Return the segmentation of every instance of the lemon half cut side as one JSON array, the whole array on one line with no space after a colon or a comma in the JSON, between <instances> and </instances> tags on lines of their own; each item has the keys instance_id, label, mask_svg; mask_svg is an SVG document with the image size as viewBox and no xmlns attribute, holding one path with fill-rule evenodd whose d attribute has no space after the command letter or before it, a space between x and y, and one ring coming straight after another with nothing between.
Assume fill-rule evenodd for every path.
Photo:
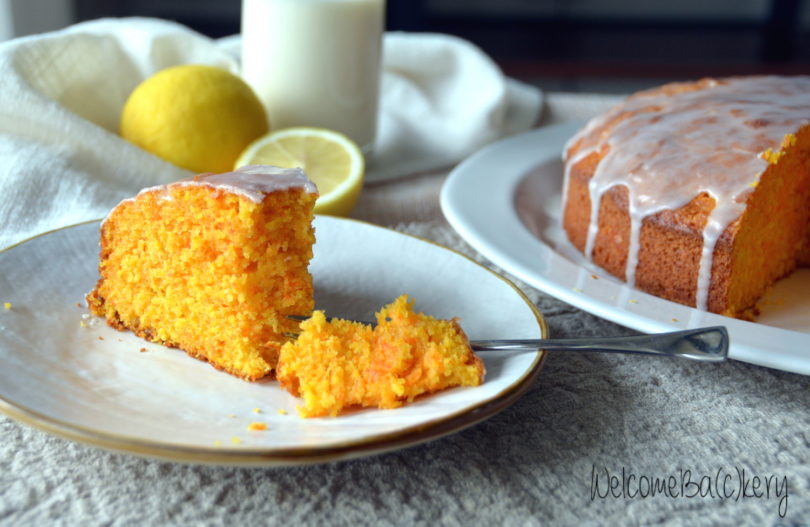
<instances>
[{"instance_id":1,"label":"lemon half cut side","mask_svg":"<svg viewBox=\"0 0 810 527\"><path fill-rule=\"evenodd\" d=\"M270 132L251 143L238 158L235 168L248 165L273 165L285 168L301 167L317 187L320 195L314 207L315 213L346 217L351 211L356 203L362 188L365 166L363 154L354 142L341 133L321 128L305 127L295 127Z\"/></svg>"}]
</instances>

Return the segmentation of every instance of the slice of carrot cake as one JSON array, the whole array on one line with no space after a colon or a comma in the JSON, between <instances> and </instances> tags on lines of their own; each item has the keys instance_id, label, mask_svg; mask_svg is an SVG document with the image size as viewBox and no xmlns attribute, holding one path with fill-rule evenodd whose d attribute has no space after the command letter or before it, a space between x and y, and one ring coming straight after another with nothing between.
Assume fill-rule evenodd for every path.
<instances>
[{"instance_id":1,"label":"slice of carrot cake","mask_svg":"<svg viewBox=\"0 0 810 527\"><path fill-rule=\"evenodd\" d=\"M268 166L249 166L225 174L204 174L166 185L146 189L115 207L101 225L99 279L95 289L86 296L90 310L118 329L128 329L147 340L184 350L190 355L210 362L215 367L250 381L268 375L276 366L279 350L287 332L297 330L297 323L286 317L293 313L310 313L313 308L313 287L308 268L314 242L313 209L318 191L301 169L285 169Z\"/></svg>"}]
</instances>

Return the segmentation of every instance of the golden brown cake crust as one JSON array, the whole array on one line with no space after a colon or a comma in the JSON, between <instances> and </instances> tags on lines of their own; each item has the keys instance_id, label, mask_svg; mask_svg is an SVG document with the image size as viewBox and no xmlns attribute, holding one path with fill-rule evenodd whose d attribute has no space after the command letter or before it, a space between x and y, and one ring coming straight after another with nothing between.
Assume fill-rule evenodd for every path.
<instances>
[{"instance_id":1,"label":"golden brown cake crust","mask_svg":"<svg viewBox=\"0 0 810 527\"><path fill-rule=\"evenodd\" d=\"M592 180L612 148L624 148L629 142L612 141L615 130L628 120L641 115L652 124L681 118L677 113L667 114L662 101L688 93L692 100L705 92L709 98L717 86L733 85L737 80L704 79L693 83L675 83L634 95L625 103L595 120L568 143L564 156L566 160L565 192L562 222L570 242L581 252L586 252L594 207L598 210L589 256L593 262L620 279L628 279L628 260L635 262L631 279L636 287L652 294L695 307L706 225L716 207L716 199L707 192L697 192L679 206L650 213L639 220L635 258L630 258L632 218L626 184L615 185L595 193ZM785 126L785 139L773 146L756 137L754 148L761 147L760 157L768 161L763 172L746 174L751 188L742 199L746 212L727 224L718 234L709 258L711 273L706 295L706 310L744 318L750 315L757 299L774 280L788 273L797 265L810 265L810 177L808 159L810 139L805 122L810 122L810 110L799 108L808 118ZM769 246L774 262L754 257L756 240L763 237L780 238ZM766 215L784 223L785 240L757 216ZM743 124L754 133L769 124L763 119L750 119ZM797 82L807 83L808 79L761 78L775 86ZM706 102L706 113L725 108L722 103ZM645 170L644 160L649 158L648 153L639 152L639 170ZM722 124L722 117L718 116L705 126ZM777 200L793 212L781 212ZM645 130L630 131L643 138ZM742 114L743 110L733 107L728 111ZM690 134L689 123L679 123ZM779 107L779 98L774 96L773 106ZM741 80L745 82L761 82L754 78ZM665 136L657 136L661 142L670 140ZM727 172L733 172L735 165L729 164ZM761 273L751 267L766 268ZM709 149L705 156L716 155ZM806 106L810 108L809 93ZM591 203L596 196L598 204Z\"/></svg>"}]
</instances>

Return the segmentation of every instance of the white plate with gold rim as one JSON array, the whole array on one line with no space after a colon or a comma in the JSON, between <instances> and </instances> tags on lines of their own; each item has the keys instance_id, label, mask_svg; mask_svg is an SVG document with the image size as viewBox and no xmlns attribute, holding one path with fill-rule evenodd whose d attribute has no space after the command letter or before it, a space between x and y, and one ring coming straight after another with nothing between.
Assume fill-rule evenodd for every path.
<instances>
[{"instance_id":1,"label":"white plate with gold rim","mask_svg":"<svg viewBox=\"0 0 810 527\"><path fill-rule=\"evenodd\" d=\"M704 326L724 325L728 328L730 336L730 357L741 361L803 374L810 373L810 269L802 269L777 284L759 303L761 314L755 324L702 311L647 294L624 284L584 259L568 241L560 225L561 192L563 175L561 156L564 143L581 127L583 123L564 123L527 132L498 142L470 157L452 171L442 189L441 206L448 221L467 242L494 263L521 280L570 304L617 323L645 332L660 332Z\"/></svg>"},{"instance_id":2,"label":"white plate with gold rim","mask_svg":"<svg viewBox=\"0 0 810 527\"><path fill-rule=\"evenodd\" d=\"M237 465L285 465L340 460L406 447L443 436L485 419L513 403L539 373L543 360L543 353L481 353L488 371L484 384L474 388L459 388L428 396L397 410L356 410L336 418L301 419L294 410L299 401L270 380L249 383L225 374L179 351L144 341L127 332L118 332L87 313L83 298L97 280L98 221L49 232L0 252L0 304L11 304L8 310L0 306L0 410L14 418L60 436L119 451L177 461ZM311 266L316 292L316 307L335 315L368 319L379 308L405 292L416 300L416 309L441 318L458 317L471 338L539 338L548 332L544 320L533 304L508 281L460 254L417 238L361 222L329 217L317 217L315 253ZM247 431L250 422L267 423L266 431Z\"/></svg>"}]
</instances>

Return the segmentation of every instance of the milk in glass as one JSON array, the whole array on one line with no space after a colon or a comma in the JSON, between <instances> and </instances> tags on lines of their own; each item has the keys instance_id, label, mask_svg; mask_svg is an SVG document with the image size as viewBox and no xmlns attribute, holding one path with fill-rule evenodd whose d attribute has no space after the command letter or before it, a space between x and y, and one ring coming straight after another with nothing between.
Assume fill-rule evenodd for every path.
<instances>
[{"instance_id":1,"label":"milk in glass","mask_svg":"<svg viewBox=\"0 0 810 527\"><path fill-rule=\"evenodd\" d=\"M355 141L366 152L371 150L376 133L382 38L385 0L242 0L242 65L244 78L253 88L266 107L272 130L296 126L317 126L342 132Z\"/></svg>"}]
</instances>

